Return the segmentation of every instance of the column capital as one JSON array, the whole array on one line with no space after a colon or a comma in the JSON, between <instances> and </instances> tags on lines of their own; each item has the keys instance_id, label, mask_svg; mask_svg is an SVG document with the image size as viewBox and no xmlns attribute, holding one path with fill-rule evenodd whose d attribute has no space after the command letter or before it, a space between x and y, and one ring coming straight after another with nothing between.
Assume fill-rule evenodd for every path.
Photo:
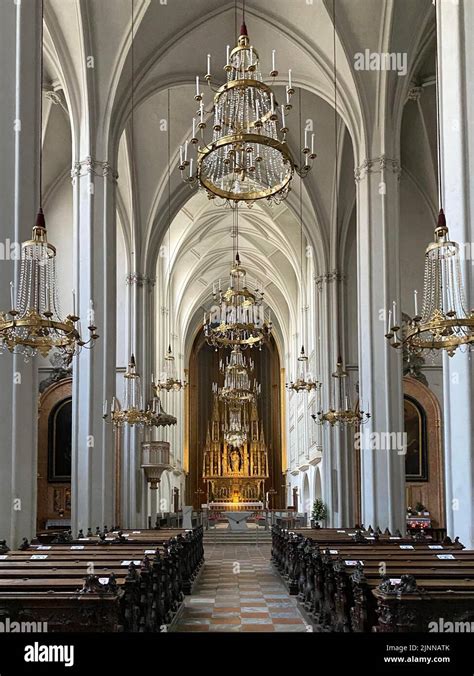
<instances>
[{"instance_id":1,"label":"column capital","mask_svg":"<svg viewBox=\"0 0 474 676\"><path fill-rule=\"evenodd\" d=\"M345 282L348 276L336 270L332 271L318 276L314 274L314 279L318 288L321 289L324 284L329 284L333 282Z\"/></svg>"},{"instance_id":2,"label":"column capital","mask_svg":"<svg viewBox=\"0 0 474 676\"><path fill-rule=\"evenodd\" d=\"M87 156L85 159L74 162L71 172L71 177L73 180L78 177L88 175L92 175L110 179L116 184L119 175L109 162L97 160L91 156Z\"/></svg>"},{"instance_id":3,"label":"column capital","mask_svg":"<svg viewBox=\"0 0 474 676\"><path fill-rule=\"evenodd\" d=\"M365 159L360 166L355 168L354 173L355 181L358 182L364 179L369 173L381 173L388 170L395 174L399 180L401 172L400 163L398 159L389 158L384 154L378 157L370 159Z\"/></svg>"},{"instance_id":4,"label":"column capital","mask_svg":"<svg viewBox=\"0 0 474 676\"><path fill-rule=\"evenodd\" d=\"M418 85L415 85L410 88L407 94L407 101L411 100L417 102L419 101L423 92L423 87Z\"/></svg>"},{"instance_id":5,"label":"column capital","mask_svg":"<svg viewBox=\"0 0 474 676\"><path fill-rule=\"evenodd\" d=\"M147 286L154 287L156 282L156 277L151 277L145 274L141 273L132 273L126 276L126 284L131 286L132 285L136 285L139 287Z\"/></svg>"}]
</instances>

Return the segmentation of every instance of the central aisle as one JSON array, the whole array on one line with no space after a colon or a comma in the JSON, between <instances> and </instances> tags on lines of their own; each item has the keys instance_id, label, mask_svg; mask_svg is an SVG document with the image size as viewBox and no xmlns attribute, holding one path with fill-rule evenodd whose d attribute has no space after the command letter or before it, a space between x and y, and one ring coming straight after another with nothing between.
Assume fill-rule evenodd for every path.
<instances>
[{"instance_id":1,"label":"central aisle","mask_svg":"<svg viewBox=\"0 0 474 676\"><path fill-rule=\"evenodd\" d=\"M187 596L181 616L171 631L180 632L304 632L310 631L296 605L296 598L289 595L280 577L270 562L270 545L205 545L205 564L191 596Z\"/></svg>"}]
</instances>

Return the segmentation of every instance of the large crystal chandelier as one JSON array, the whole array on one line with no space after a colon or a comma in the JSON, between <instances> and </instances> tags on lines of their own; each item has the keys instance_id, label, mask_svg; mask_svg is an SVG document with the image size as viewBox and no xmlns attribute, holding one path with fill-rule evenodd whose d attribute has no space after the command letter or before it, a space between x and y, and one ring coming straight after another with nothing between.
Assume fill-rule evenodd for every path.
<instances>
[{"instance_id":1,"label":"large crystal chandelier","mask_svg":"<svg viewBox=\"0 0 474 676\"><path fill-rule=\"evenodd\" d=\"M330 427L339 426L352 426L366 423L371 418L370 413L358 410L353 406L352 401L347 383L347 378L348 374L344 367L341 356L337 359L336 371L331 374L334 379L334 386L332 396L332 401L327 411L319 410L316 414L312 414L312 418L319 424L329 423Z\"/></svg>"},{"instance_id":2,"label":"large crystal chandelier","mask_svg":"<svg viewBox=\"0 0 474 676\"><path fill-rule=\"evenodd\" d=\"M302 392L304 391L309 392L313 390L316 390L321 387L321 383L314 379L308 368L308 357L306 356L304 346L302 346L300 354L298 358L298 363L297 376L294 382L292 379L286 386L288 390L296 392Z\"/></svg>"},{"instance_id":3,"label":"large crystal chandelier","mask_svg":"<svg viewBox=\"0 0 474 676\"><path fill-rule=\"evenodd\" d=\"M416 355L443 350L451 357L458 347L471 350L474 343L474 310L467 308L461 270L459 244L449 239L449 234L444 213L441 208L439 215L434 240L426 248L425 259L423 299L421 315L418 310L417 290L414 294L414 316L403 325L398 316L396 302L388 312L388 323L386 337L392 347L403 348Z\"/></svg>"},{"instance_id":4,"label":"large crystal chandelier","mask_svg":"<svg viewBox=\"0 0 474 676\"><path fill-rule=\"evenodd\" d=\"M135 356L132 354L127 368L124 374L123 404L114 396L111 403L110 414L108 412L108 408L107 399L104 403L103 412L103 417L106 422L111 422L115 428L119 428L125 425L141 427L150 424L150 413L144 409L143 404L142 392L140 375L136 370Z\"/></svg>"},{"instance_id":5,"label":"large crystal chandelier","mask_svg":"<svg viewBox=\"0 0 474 676\"><path fill-rule=\"evenodd\" d=\"M441 157L441 118L439 88L439 62L440 56L439 49L436 58L436 107L437 129L438 193L440 209L437 226L434 232L434 241L428 244L425 253L423 300L420 314L418 308L417 290L414 291L414 316L403 323L395 301L388 313L388 321L386 337L392 347L405 350L414 355L434 354L438 351L445 351L449 357L454 355L457 349L470 351L474 342L474 310L467 306L461 271L460 252L459 243L450 240L444 212L442 207L444 191Z\"/></svg>"},{"instance_id":6,"label":"large crystal chandelier","mask_svg":"<svg viewBox=\"0 0 474 676\"><path fill-rule=\"evenodd\" d=\"M253 402L260 393L261 389L253 377L254 365L253 360L247 360L241 351L240 346L234 346L229 357L225 360L220 360L219 370L224 376L223 386L217 389L218 393L219 399L230 403L249 402Z\"/></svg>"},{"instance_id":7,"label":"large crystal chandelier","mask_svg":"<svg viewBox=\"0 0 474 676\"><path fill-rule=\"evenodd\" d=\"M244 19L236 47L231 51L228 45L224 70L227 74L227 81L217 89L212 87L211 56L208 55L205 79L215 95L212 111L205 111L199 76L196 79L195 101L199 104L198 117L193 119L192 145L197 148L197 161L193 171L193 159L188 158L188 143L181 147L179 168L185 181L193 185L198 184L204 187L210 199L218 197L230 204L242 201L251 206L255 200L264 199L277 203L285 199L289 191L294 170L302 177L307 174L316 155L314 151L314 133L310 138L306 132L301 167L294 161L287 143L288 130L286 116L292 108L290 101L294 91L289 70L285 102L280 106L271 87L263 81L258 53L250 43ZM205 133L208 123L205 119L212 114L212 137L206 142ZM271 75L273 82L278 75L276 67L276 53L273 49Z\"/></svg>"},{"instance_id":8,"label":"large crystal chandelier","mask_svg":"<svg viewBox=\"0 0 474 676\"><path fill-rule=\"evenodd\" d=\"M38 354L45 357L51 352L58 355L64 365L68 365L74 356L83 346L91 347L98 336L94 322L94 307L90 300L88 328L89 338L86 342L81 336L81 325L75 309L75 295L72 313L63 318L60 310L56 277L56 248L48 242L44 216L40 208L31 239L22 243L19 289L15 294L15 284L10 283L11 297L11 310L0 312L0 352L8 351L22 354L26 361Z\"/></svg>"},{"instance_id":9,"label":"large crystal chandelier","mask_svg":"<svg viewBox=\"0 0 474 676\"><path fill-rule=\"evenodd\" d=\"M204 312L203 328L207 343L217 349L223 347L239 345L242 350L248 347L260 346L269 339L272 326L269 309L267 318L265 317L264 294L258 287L252 292L247 288L246 271L241 265L238 252L230 272L228 288L223 292L219 281L219 289L214 284L213 293L213 305L208 313Z\"/></svg>"},{"instance_id":10,"label":"large crystal chandelier","mask_svg":"<svg viewBox=\"0 0 474 676\"><path fill-rule=\"evenodd\" d=\"M98 336L94 322L94 309L92 299L89 304L88 328L89 336L87 340L82 339L80 319L76 312L74 291L73 295L73 311L64 318L60 310L56 274L56 248L48 242L45 220L42 208L42 135L38 134L39 150L39 208L31 239L23 242L21 246L21 259L19 284L10 283L11 308L7 311L0 311L0 353L8 350L13 353L22 354L26 363L38 354L45 358L49 355L58 356L64 366L68 366L74 355L79 353L82 347L92 347ZM43 92L43 18L41 24L40 53L40 92ZM42 127L43 110L41 97L40 104L40 131ZM41 9L43 17L44 7L42 0Z\"/></svg>"}]
</instances>

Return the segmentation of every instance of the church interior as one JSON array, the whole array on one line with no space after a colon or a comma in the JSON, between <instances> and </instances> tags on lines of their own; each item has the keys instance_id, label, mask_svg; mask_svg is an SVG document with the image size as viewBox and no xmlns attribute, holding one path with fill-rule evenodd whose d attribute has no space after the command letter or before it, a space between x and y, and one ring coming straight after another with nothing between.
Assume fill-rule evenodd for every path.
<instances>
[{"instance_id":1,"label":"church interior","mask_svg":"<svg viewBox=\"0 0 474 676\"><path fill-rule=\"evenodd\" d=\"M474 1L468 0L0 0L0 151L0 346L1 400L0 547L0 625L47 624L49 632L167 633L305 633L309 648L317 633L374 634L441 631L439 621L474 625L474 370L470 352L474 342L473 208L474 96L468 77L474 66Z\"/></svg>"}]
</instances>

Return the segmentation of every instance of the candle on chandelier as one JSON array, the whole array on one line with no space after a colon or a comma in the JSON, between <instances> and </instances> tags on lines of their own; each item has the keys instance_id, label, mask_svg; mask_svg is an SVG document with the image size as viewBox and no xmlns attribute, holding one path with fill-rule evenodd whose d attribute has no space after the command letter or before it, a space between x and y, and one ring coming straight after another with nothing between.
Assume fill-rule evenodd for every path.
<instances>
[{"instance_id":1,"label":"candle on chandelier","mask_svg":"<svg viewBox=\"0 0 474 676\"><path fill-rule=\"evenodd\" d=\"M394 326L397 326L396 309L397 304L395 303L397 302L393 301L393 322Z\"/></svg>"},{"instance_id":2,"label":"candle on chandelier","mask_svg":"<svg viewBox=\"0 0 474 676\"><path fill-rule=\"evenodd\" d=\"M196 76L196 96L199 96L200 94L199 77L200 76Z\"/></svg>"},{"instance_id":3,"label":"candle on chandelier","mask_svg":"<svg viewBox=\"0 0 474 676\"><path fill-rule=\"evenodd\" d=\"M196 121L194 117L193 116L192 127L193 131L192 133L192 137L195 138L196 138Z\"/></svg>"},{"instance_id":4,"label":"candle on chandelier","mask_svg":"<svg viewBox=\"0 0 474 676\"><path fill-rule=\"evenodd\" d=\"M290 68L288 72L289 79L289 83L288 88L291 89L292 87L292 71Z\"/></svg>"},{"instance_id":5,"label":"candle on chandelier","mask_svg":"<svg viewBox=\"0 0 474 676\"><path fill-rule=\"evenodd\" d=\"M314 147L315 135L316 134L312 133L311 140L311 154L314 154Z\"/></svg>"},{"instance_id":6,"label":"candle on chandelier","mask_svg":"<svg viewBox=\"0 0 474 676\"><path fill-rule=\"evenodd\" d=\"M285 123L285 111L284 107L281 107L282 121L282 128L285 128L286 124Z\"/></svg>"},{"instance_id":7,"label":"candle on chandelier","mask_svg":"<svg viewBox=\"0 0 474 676\"><path fill-rule=\"evenodd\" d=\"M203 122L204 110L204 106L202 102L200 104L200 120L201 124Z\"/></svg>"},{"instance_id":8,"label":"candle on chandelier","mask_svg":"<svg viewBox=\"0 0 474 676\"><path fill-rule=\"evenodd\" d=\"M286 90L286 102L288 106L290 102L290 94L289 87L287 87Z\"/></svg>"},{"instance_id":9,"label":"candle on chandelier","mask_svg":"<svg viewBox=\"0 0 474 676\"><path fill-rule=\"evenodd\" d=\"M15 303L14 296L15 298L14 284L12 280L10 283L11 307L11 309L14 310L15 308Z\"/></svg>"},{"instance_id":10,"label":"candle on chandelier","mask_svg":"<svg viewBox=\"0 0 474 676\"><path fill-rule=\"evenodd\" d=\"M226 63L227 65L230 64L230 45L227 45L226 50Z\"/></svg>"},{"instance_id":11,"label":"candle on chandelier","mask_svg":"<svg viewBox=\"0 0 474 676\"><path fill-rule=\"evenodd\" d=\"M189 178L192 178L193 172L193 158L190 159L189 172Z\"/></svg>"},{"instance_id":12,"label":"candle on chandelier","mask_svg":"<svg viewBox=\"0 0 474 676\"><path fill-rule=\"evenodd\" d=\"M271 110L272 116L274 113L274 95L272 91L271 93Z\"/></svg>"},{"instance_id":13,"label":"candle on chandelier","mask_svg":"<svg viewBox=\"0 0 474 676\"><path fill-rule=\"evenodd\" d=\"M272 71L274 71L276 70L275 66L276 62L276 50L272 50Z\"/></svg>"},{"instance_id":14,"label":"candle on chandelier","mask_svg":"<svg viewBox=\"0 0 474 676\"><path fill-rule=\"evenodd\" d=\"M307 148L308 146L308 131L306 128L304 131L304 148Z\"/></svg>"},{"instance_id":15,"label":"candle on chandelier","mask_svg":"<svg viewBox=\"0 0 474 676\"><path fill-rule=\"evenodd\" d=\"M184 160L186 163L187 159L188 143L188 142L186 139L184 146Z\"/></svg>"},{"instance_id":16,"label":"candle on chandelier","mask_svg":"<svg viewBox=\"0 0 474 676\"><path fill-rule=\"evenodd\" d=\"M206 324L206 313L204 310L203 319L203 326L207 325Z\"/></svg>"},{"instance_id":17,"label":"candle on chandelier","mask_svg":"<svg viewBox=\"0 0 474 676\"><path fill-rule=\"evenodd\" d=\"M179 149L180 155L180 165L184 164L183 163L183 147L181 144Z\"/></svg>"},{"instance_id":18,"label":"candle on chandelier","mask_svg":"<svg viewBox=\"0 0 474 676\"><path fill-rule=\"evenodd\" d=\"M253 65L253 48L251 45L250 50L250 56L249 65Z\"/></svg>"},{"instance_id":19,"label":"candle on chandelier","mask_svg":"<svg viewBox=\"0 0 474 676\"><path fill-rule=\"evenodd\" d=\"M73 306L72 311L73 316L76 316L76 293L74 289L72 291Z\"/></svg>"},{"instance_id":20,"label":"candle on chandelier","mask_svg":"<svg viewBox=\"0 0 474 676\"><path fill-rule=\"evenodd\" d=\"M388 320L387 329L387 333L390 333L391 327L391 317L392 313L390 309L388 312Z\"/></svg>"},{"instance_id":21,"label":"candle on chandelier","mask_svg":"<svg viewBox=\"0 0 474 676\"><path fill-rule=\"evenodd\" d=\"M417 290L414 290L414 304L415 316L418 316L418 297L417 299L418 294Z\"/></svg>"},{"instance_id":22,"label":"candle on chandelier","mask_svg":"<svg viewBox=\"0 0 474 676\"><path fill-rule=\"evenodd\" d=\"M211 75L211 55L209 54L207 54L207 74Z\"/></svg>"},{"instance_id":23,"label":"candle on chandelier","mask_svg":"<svg viewBox=\"0 0 474 676\"><path fill-rule=\"evenodd\" d=\"M106 417L107 415L107 400L108 399L104 400L103 409L103 417Z\"/></svg>"}]
</instances>

